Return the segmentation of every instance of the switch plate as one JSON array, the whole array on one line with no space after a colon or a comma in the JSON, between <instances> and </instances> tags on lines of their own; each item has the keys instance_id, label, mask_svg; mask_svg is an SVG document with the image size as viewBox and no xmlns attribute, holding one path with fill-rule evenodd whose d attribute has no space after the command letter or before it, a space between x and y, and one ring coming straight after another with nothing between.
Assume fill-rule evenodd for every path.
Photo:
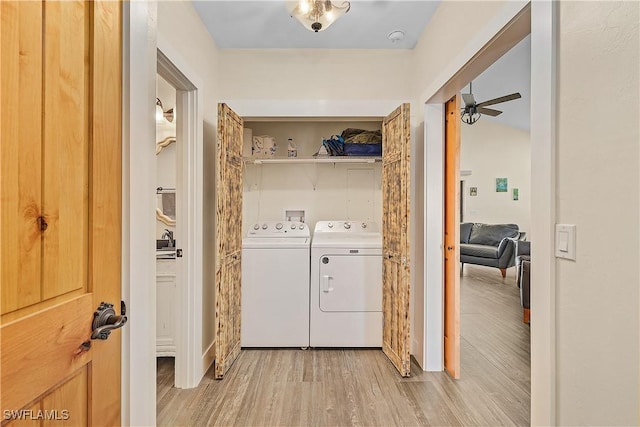
<instances>
[{"instance_id":1,"label":"switch plate","mask_svg":"<svg viewBox=\"0 0 640 427\"><path fill-rule=\"evenodd\" d=\"M570 224L556 224L555 229L555 256L558 258L570 259L576 261L576 225Z\"/></svg>"}]
</instances>

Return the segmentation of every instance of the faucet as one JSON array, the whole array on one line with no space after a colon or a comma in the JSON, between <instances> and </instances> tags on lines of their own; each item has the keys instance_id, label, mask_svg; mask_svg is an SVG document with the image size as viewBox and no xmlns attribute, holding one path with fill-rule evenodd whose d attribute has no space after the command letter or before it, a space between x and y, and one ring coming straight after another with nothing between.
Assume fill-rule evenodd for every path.
<instances>
[{"instance_id":1,"label":"faucet","mask_svg":"<svg viewBox=\"0 0 640 427\"><path fill-rule=\"evenodd\" d=\"M162 234L161 239L165 240L165 239L169 240L169 247L175 247L175 241L173 237L173 232L168 229L165 229L165 232Z\"/></svg>"}]
</instances>

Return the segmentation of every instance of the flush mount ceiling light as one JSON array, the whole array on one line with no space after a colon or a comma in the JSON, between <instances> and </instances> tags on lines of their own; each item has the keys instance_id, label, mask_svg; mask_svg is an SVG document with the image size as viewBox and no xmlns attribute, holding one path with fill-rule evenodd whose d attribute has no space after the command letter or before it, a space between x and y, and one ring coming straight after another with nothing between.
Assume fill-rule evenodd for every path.
<instances>
[{"instance_id":1,"label":"flush mount ceiling light","mask_svg":"<svg viewBox=\"0 0 640 427\"><path fill-rule=\"evenodd\" d=\"M297 1L287 1L286 5L290 15L298 20L308 29L317 33L326 29L334 22L350 10L350 1L312 0L299 0Z\"/></svg>"}]
</instances>

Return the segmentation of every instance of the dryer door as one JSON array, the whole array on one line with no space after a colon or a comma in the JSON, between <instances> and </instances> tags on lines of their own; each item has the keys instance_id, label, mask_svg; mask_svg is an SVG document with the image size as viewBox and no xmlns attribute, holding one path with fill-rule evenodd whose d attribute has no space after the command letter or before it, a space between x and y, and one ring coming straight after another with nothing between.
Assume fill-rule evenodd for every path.
<instances>
[{"instance_id":1,"label":"dryer door","mask_svg":"<svg viewBox=\"0 0 640 427\"><path fill-rule=\"evenodd\" d=\"M325 255L320 257L319 280L320 285L319 292L320 309L325 312L382 312L382 255Z\"/></svg>"}]
</instances>

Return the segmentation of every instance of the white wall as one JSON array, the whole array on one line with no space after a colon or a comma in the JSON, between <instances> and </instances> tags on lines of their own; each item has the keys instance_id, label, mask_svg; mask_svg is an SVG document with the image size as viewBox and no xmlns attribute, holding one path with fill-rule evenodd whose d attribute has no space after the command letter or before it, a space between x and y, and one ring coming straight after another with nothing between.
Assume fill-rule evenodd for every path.
<instances>
[{"instance_id":1,"label":"white wall","mask_svg":"<svg viewBox=\"0 0 640 427\"><path fill-rule=\"evenodd\" d=\"M217 116L218 83L219 78L218 50L191 3L179 1L159 1L158 6L158 45L197 87L202 109L201 113L202 121L199 125L200 134L203 140L204 152L202 153L204 178L203 187L204 218L203 255L203 284L195 284L202 287L202 328L200 349L203 353L211 346L215 337L215 304L214 297L215 275L215 263L209 261L214 260L215 246L215 176L214 172Z\"/></svg>"},{"instance_id":2,"label":"white wall","mask_svg":"<svg viewBox=\"0 0 640 427\"><path fill-rule=\"evenodd\" d=\"M518 225L521 231L527 232L530 241L530 137L529 132L482 119L472 125L461 124L461 137L460 170L470 171L472 175L460 177L465 181L464 197L464 222L499 223L513 223ZM496 178L508 177L508 192L495 192ZM512 188L519 188L519 200L513 200ZM477 187L477 196L470 196L470 187Z\"/></svg>"},{"instance_id":3,"label":"white wall","mask_svg":"<svg viewBox=\"0 0 640 427\"><path fill-rule=\"evenodd\" d=\"M381 162L373 164L280 164L246 165L244 177L243 222L243 235L247 232L249 226L261 220L284 220L286 209L305 210L305 218L312 231L317 220L345 219L370 220L382 223ZM297 146L299 157L311 156L318 151L322 139L341 132L348 127L371 130L380 130L381 122L343 122L305 121L269 122L245 122L245 128L253 129L253 135L269 135L275 137L277 144L276 157L287 157L287 141L290 136Z\"/></svg>"},{"instance_id":4,"label":"white wall","mask_svg":"<svg viewBox=\"0 0 640 427\"><path fill-rule=\"evenodd\" d=\"M557 222L577 225L577 261L556 260L557 364L557 421L559 425L637 425L639 404L638 382L639 352L639 264L640 250L639 171L639 63L639 2L560 2L559 14L557 196ZM534 311L532 306L532 329Z\"/></svg>"},{"instance_id":5,"label":"white wall","mask_svg":"<svg viewBox=\"0 0 640 427\"><path fill-rule=\"evenodd\" d=\"M412 71L413 75L411 81L414 95L420 105L426 101L426 97L432 95L432 88L437 89L449 80L460 67L458 63L465 60L464 55L470 43L476 41L482 45L483 41L477 37L483 33L487 24L497 18L509 0L483 1L448 1L442 2L429 22L412 53L413 57ZM422 119L422 110L418 116ZM489 38L494 35L488 34Z\"/></svg>"},{"instance_id":6,"label":"white wall","mask_svg":"<svg viewBox=\"0 0 640 427\"><path fill-rule=\"evenodd\" d=\"M220 97L225 100L234 99L409 99L411 94L410 78L412 67L410 51L368 50L296 49L230 49L220 51Z\"/></svg>"}]
</instances>

